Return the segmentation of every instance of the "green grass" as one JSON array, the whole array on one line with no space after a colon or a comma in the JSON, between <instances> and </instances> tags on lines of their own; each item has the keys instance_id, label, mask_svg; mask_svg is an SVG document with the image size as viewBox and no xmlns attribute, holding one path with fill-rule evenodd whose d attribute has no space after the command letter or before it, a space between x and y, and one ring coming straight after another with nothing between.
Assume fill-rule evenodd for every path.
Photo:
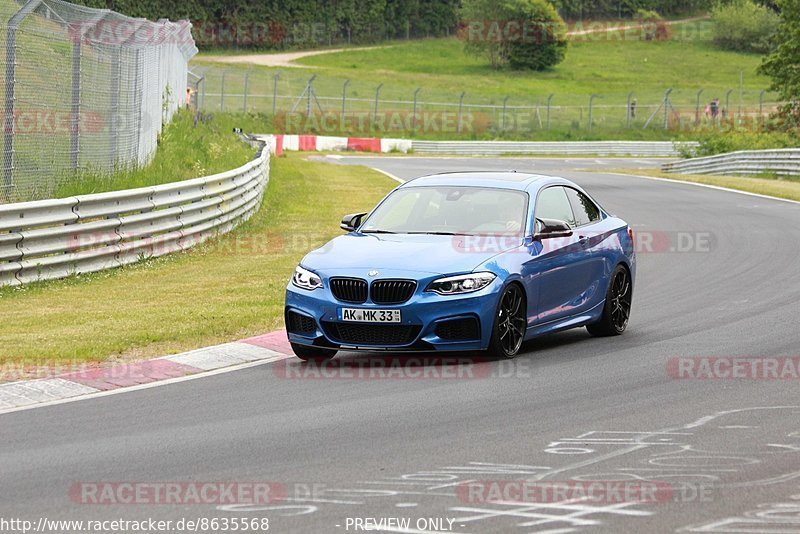
<instances>
[{"instance_id":1,"label":"green grass","mask_svg":"<svg viewBox=\"0 0 800 534\"><path fill-rule=\"evenodd\" d=\"M285 69L204 62L200 57L192 67L205 72L207 95L204 102L207 109L243 109L244 75L248 72L248 109L272 112L273 75L280 70L278 110L287 111L297 104L297 110L306 110L306 101L297 101L309 77L315 74L314 88L325 111L339 112L343 83L349 79L347 111L372 111L377 84L382 83L381 100L412 101L415 89L420 88L418 111L456 110L460 92L465 91L464 105L500 105L507 96L510 115L515 113L514 106L539 106L538 110L527 111L505 136L541 139L598 139L603 138L664 139L677 135L657 128L641 129L645 121L661 102L665 89L672 88L671 101L686 123L694 123L696 91L703 89L701 105L718 96L723 103L729 89L731 111L738 111L740 71L743 76L743 108L757 111L760 91L769 86L769 79L756 73L761 56L720 50L711 43L711 22L700 21L673 26L673 39L666 42L627 41L586 36L571 42L565 61L547 72L519 72L491 69L485 59L464 54L462 42L456 39L435 39L393 43L379 49L346 51L303 58L297 62L305 67ZM626 128L626 105L629 92L638 100L637 116L631 129ZM379 110L411 112L411 103L384 103ZM551 116L552 132L545 131L546 96L553 94ZM592 93L600 95L594 102L593 131L588 131L588 102ZM434 138L455 137L454 132L417 132L418 137ZM497 125L499 109L471 109L487 113ZM225 101L219 96L223 71L225 75ZM501 136L496 130L477 137ZM767 103L774 96L766 94Z\"/></svg>"},{"instance_id":2,"label":"green grass","mask_svg":"<svg viewBox=\"0 0 800 534\"><path fill-rule=\"evenodd\" d=\"M184 109L174 115L172 122L165 127L159 139L156 154L149 164L141 168L121 169L110 175L98 173L86 172L59 185L54 193L57 198L83 194L149 186L194 178L225 171L241 166L253 158L254 150L232 131L235 126L247 132L263 129L264 119L253 114L217 114L213 116L205 115L195 126L193 112Z\"/></svg>"},{"instance_id":3,"label":"green grass","mask_svg":"<svg viewBox=\"0 0 800 534\"><path fill-rule=\"evenodd\" d=\"M617 173L649 176L679 181L684 181L716 186L791 200L800 201L800 177L782 178L767 175L754 177L680 174L667 173L655 170L646 170L616 169Z\"/></svg>"},{"instance_id":4,"label":"green grass","mask_svg":"<svg viewBox=\"0 0 800 534\"><path fill-rule=\"evenodd\" d=\"M0 364L24 362L35 365L138 358L167 354L272 331L282 325L284 288L296 264L306 252L340 233L338 225L342 214L368 210L397 183L385 176L364 167L340 166L305 161L297 156L273 159L271 177L260 211L240 229L190 251L156 259L120 269L58 281L37 283L25 287L0 289Z\"/></svg>"}]
</instances>

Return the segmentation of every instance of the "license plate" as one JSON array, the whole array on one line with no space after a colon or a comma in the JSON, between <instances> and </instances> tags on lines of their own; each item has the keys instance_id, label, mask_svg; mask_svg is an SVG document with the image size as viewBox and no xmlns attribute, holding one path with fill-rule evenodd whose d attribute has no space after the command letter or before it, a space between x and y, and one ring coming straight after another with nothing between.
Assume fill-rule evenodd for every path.
<instances>
[{"instance_id":1,"label":"license plate","mask_svg":"<svg viewBox=\"0 0 800 534\"><path fill-rule=\"evenodd\" d=\"M338 308L338 317L340 321L359 322L384 323L398 323L402 321L401 315L401 311L397 309L390 310L380 309L368 309Z\"/></svg>"}]
</instances>

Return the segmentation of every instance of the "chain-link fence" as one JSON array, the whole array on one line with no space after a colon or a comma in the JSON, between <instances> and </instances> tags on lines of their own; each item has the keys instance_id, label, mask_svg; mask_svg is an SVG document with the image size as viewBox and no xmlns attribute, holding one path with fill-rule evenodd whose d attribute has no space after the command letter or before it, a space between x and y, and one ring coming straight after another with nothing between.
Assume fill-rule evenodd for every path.
<instances>
[{"instance_id":1,"label":"chain-link fence","mask_svg":"<svg viewBox=\"0 0 800 534\"><path fill-rule=\"evenodd\" d=\"M565 133L574 132L580 137L588 133L635 138L659 137L656 130L668 131L719 128L765 119L776 107L775 96L765 90L738 86L739 79L731 80L730 89L708 88L671 88L604 93L599 85L597 94L536 93L533 81L531 94L489 97L473 94L481 89L466 87L461 90L421 86L415 89L388 79L370 83L326 76L324 72L312 77L292 69L275 70L230 68L200 63L192 69L198 73L196 103L200 109L209 112L256 112L274 115L273 131L280 133L313 133L327 135L388 135L448 139L514 136L533 139L564 138Z\"/></svg>"},{"instance_id":2,"label":"chain-link fence","mask_svg":"<svg viewBox=\"0 0 800 534\"><path fill-rule=\"evenodd\" d=\"M109 10L92 9L57 0L0 0L0 19L5 25L0 34L0 41L5 47L5 66L2 79L4 99L4 138L0 202L47 198L53 194L58 184L75 178L84 172L108 172L121 168L146 164L153 156L161 127L186 100L188 60L197 52L188 22L152 21L130 18Z\"/></svg>"}]
</instances>

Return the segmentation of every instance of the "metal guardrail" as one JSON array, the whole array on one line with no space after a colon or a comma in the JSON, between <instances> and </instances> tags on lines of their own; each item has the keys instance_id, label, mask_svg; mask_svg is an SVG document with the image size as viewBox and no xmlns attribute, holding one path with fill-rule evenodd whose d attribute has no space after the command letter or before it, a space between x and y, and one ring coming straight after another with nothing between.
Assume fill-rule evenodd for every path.
<instances>
[{"instance_id":1,"label":"metal guardrail","mask_svg":"<svg viewBox=\"0 0 800 534\"><path fill-rule=\"evenodd\" d=\"M774 149L770 150L738 151L706 157L694 158L662 165L662 171L672 173L699 174L742 174L747 175L773 173L779 175L800 175L800 149Z\"/></svg>"},{"instance_id":2,"label":"metal guardrail","mask_svg":"<svg viewBox=\"0 0 800 534\"><path fill-rule=\"evenodd\" d=\"M205 177L150 187L77 196L67 198L0 205L0 285L16 285L35 281L62 278L74 274L93 272L125 265L147 258L187 249L213 236L226 233L252 215L258 208L269 178L269 147L262 143L254 160L236 169Z\"/></svg>"},{"instance_id":3,"label":"metal guardrail","mask_svg":"<svg viewBox=\"0 0 800 534\"><path fill-rule=\"evenodd\" d=\"M540 154L618 156L669 157L677 157L679 153L674 143L670 141L651 142L643 141L585 141L547 142L498 141L421 141L413 140L412 149L415 153L430 154L498 155L509 154Z\"/></svg>"}]
</instances>

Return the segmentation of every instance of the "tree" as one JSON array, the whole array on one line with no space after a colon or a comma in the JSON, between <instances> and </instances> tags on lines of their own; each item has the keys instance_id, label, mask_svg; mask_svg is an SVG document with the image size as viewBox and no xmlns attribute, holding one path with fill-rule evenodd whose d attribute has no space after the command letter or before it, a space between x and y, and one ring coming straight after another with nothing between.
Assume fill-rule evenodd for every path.
<instances>
[{"instance_id":1,"label":"tree","mask_svg":"<svg viewBox=\"0 0 800 534\"><path fill-rule=\"evenodd\" d=\"M564 59L567 46L566 26L552 5L544 0L463 0L461 13L462 21L459 32L465 43L465 52L472 54L486 56L495 69L507 64L514 69L528 69L541 70L554 66Z\"/></svg>"},{"instance_id":2,"label":"tree","mask_svg":"<svg viewBox=\"0 0 800 534\"><path fill-rule=\"evenodd\" d=\"M786 104L780 107L777 114L784 128L800 128L800 0L779 0L778 4L781 10L779 30L780 42L775 49L763 62L759 69L761 73L771 76L772 82L771 89L777 92Z\"/></svg>"}]
</instances>

